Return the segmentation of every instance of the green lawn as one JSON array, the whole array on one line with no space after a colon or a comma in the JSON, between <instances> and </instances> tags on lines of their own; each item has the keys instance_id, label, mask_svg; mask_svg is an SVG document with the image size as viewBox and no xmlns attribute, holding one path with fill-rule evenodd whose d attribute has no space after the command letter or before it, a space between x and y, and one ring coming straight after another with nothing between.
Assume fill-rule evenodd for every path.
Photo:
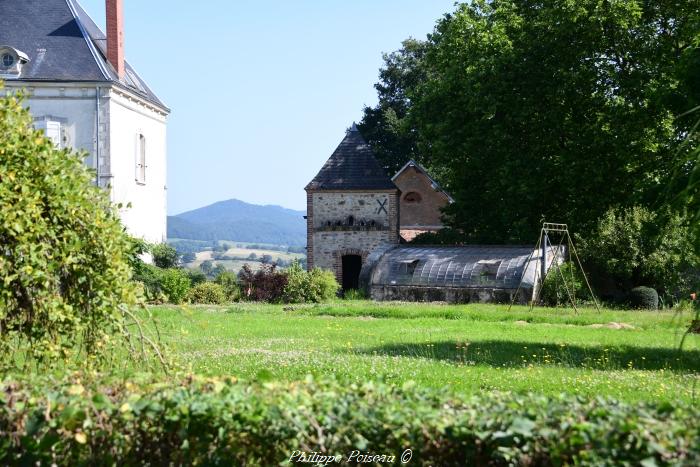
<instances>
[{"instance_id":1,"label":"green lawn","mask_svg":"<svg viewBox=\"0 0 700 467\"><path fill-rule=\"evenodd\" d=\"M639 400L657 401L696 400L700 397L700 336L689 337L682 353L677 350L684 325L691 317L665 313L618 311L574 311L518 308L510 312L503 306L475 305L459 306L387 303L383 304L360 301L311 306L296 306L241 304L228 307L157 307L152 309L169 352L194 372L209 375L232 375L247 379L299 380L308 375L334 375L343 381L381 380L398 385L411 380L422 386L443 387L460 394L470 394L497 389L551 394L566 392L590 396L604 395L632 401Z\"/></svg>"}]
</instances>

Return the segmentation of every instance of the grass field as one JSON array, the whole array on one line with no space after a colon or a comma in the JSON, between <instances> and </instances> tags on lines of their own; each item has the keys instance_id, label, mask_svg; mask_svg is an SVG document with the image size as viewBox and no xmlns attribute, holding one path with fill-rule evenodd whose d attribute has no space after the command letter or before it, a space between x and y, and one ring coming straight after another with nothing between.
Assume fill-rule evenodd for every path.
<instances>
[{"instance_id":1,"label":"grass field","mask_svg":"<svg viewBox=\"0 0 700 467\"><path fill-rule=\"evenodd\" d=\"M244 264L247 264L255 271L261 268L262 264L258 261L263 255L270 255L274 261L281 259L285 261L291 261L295 259L301 259L305 257L303 254L291 253L269 250L236 248L234 246L223 254L236 258L247 258L251 253L255 253L258 259L254 260L245 259L223 260L213 260L213 251L203 251L196 254L196 260L185 265L185 267L197 269L206 260L212 261L214 266L221 264L228 270L236 272L240 271Z\"/></svg>"},{"instance_id":2,"label":"grass field","mask_svg":"<svg viewBox=\"0 0 700 467\"><path fill-rule=\"evenodd\" d=\"M194 372L209 375L232 375L247 379L299 380L310 374L317 376L333 375L344 381L381 380L399 385L411 380L422 386L446 388L456 393L471 394L497 389L552 394L566 392L589 396L609 396L630 401L697 401L700 397L700 337L691 335L681 353L677 349L688 315L681 317L674 314L625 311L573 311L517 308L510 312L503 306L474 305L458 306L419 304L385 304L357 301L310 306L295 306L240 304L228 307L158 307L152 309L169 352Z\"/></svg>"},{"instance_id":3,"label":"grass field","mask_svg":"<svg viewBox=\"0 0 700 467\"><path fill-rule=\"evenodd\" d=\"M305 257L305 255L298 253L291 253L272 250L258 249L252 249L233 247L227 250L225 254L229 256L247 258L252 253L256 254L258 258L262 257L264 255L270 255L274 259L281 259L286 261L290 261L296 259L301 259Z\"/></svg>"}]
</instances>

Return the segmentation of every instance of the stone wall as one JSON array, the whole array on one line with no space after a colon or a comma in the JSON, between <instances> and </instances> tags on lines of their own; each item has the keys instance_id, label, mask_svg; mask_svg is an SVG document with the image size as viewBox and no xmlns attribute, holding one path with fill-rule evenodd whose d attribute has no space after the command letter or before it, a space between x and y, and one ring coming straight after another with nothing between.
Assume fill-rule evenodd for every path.
<instances>
[{"instance_id":1,"label":"stone wall","mask_svg":"<svg viewBox=\"0 0 700 467\"><path fill-rule=\"evenodd\" d=\"M348 226L351 215L353 227L360 227L363 221L367 227L372 221L377 228L396 229L398 215L397 204L397 194L390 192L324 192L320 191L312 193L310 211L313 217L313 226L315 230L331 227L339 227Z\"/></svg>"},{"instance_id":2,"label":"stone wall","mask_svg":"<svg viewBox=\"0 0 700 467\"><path fill-rule=\"evenodd\" d=\"M386 301L436 302L461 303L500 303L504 304L511 303L514 297L517 304L527 304L532 297L532 289L522 289L518 292L512 289L480 288L421 287L415 286L370 286L370 296L373 300Z\"/></svg>"},{"instance_id":3,"label":"stone wall","mask_svg":"<svg viewBox=\"0 0 700 467\"><path fill-rule=\"evenodd\" d=\"M393 180L402 193L400 205L400 225L402 230L420 227L430 227L422 230L435 230L443 225L441 218L441 209L448 205L449 200L445 193L435 190L429 178L422 172L414 167L409 167ZM409 202L405 198L413 193L418 193L420 201Z\"/></svg>"},{"instance_id":4,"label":"stone wall","mask_svg":"<svg viewBox=\"0 0 700 467\"><path fill-rule=\"evenodd\" d=\"M382 245L399 243L398 220L398 192L325 192L319 191L307 193L307 228L308 268L318 267L334 271L338 280L342 283L342 255L360 255L364 261L369 254Z\"/></svg>"}]
</instances>

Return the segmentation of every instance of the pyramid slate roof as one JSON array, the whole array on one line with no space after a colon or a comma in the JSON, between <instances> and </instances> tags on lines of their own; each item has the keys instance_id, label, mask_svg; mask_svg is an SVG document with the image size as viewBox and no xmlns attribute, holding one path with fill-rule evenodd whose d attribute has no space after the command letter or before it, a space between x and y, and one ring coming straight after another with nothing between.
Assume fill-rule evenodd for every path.
<instances>
[{"instance_id":1,"label":"pyramid slate roof","mask_svg":"<svg viewBox=\"0 0 700 467\"><path fill-rule=\"evenodd\" d=\"M130 65L126 62L124 78L120 80L116 71L106 58L106 36L94 22L76 0L0 0L0 46L12 47L28 55L30 61L23 68L19 79L13 81L76 82L107 82L123 87L167 111L167 107L144 82Z\"/></svg>"},{"instance_id":2,"label":"pyramid slate roof","mask_svg":"<svg viewBox=\"0 0 700 467\"><path fill-rule=\"evenodd\" d=\"M339 190L399 190L386 174L384 170L377 160L370 146L364 139L354 124L337 148L318 173L305 189L309 191L322 190L330 191Z\"/></svg>"}]
</instances>

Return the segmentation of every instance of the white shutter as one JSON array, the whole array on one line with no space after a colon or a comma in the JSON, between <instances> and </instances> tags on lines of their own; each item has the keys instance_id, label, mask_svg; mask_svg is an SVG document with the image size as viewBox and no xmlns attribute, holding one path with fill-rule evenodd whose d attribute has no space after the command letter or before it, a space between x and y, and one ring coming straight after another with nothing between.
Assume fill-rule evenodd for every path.
<instances>
[{"instance_id":1,"label":"white shutter","mask_svg":"<svg viewBox=\"0 0 700 467\"><path fill-rule=\"evenodd\" d=\"M137 183L142 184L146 184L146 139L144 135L139 133L136 138L135 171L135 179Z\"/></svg>"},{"instance_id":2,"label":"white shutter","mask_svg":"<svg viewBox=\"0 0 700 467\"><path fill-rule=\"evenodd\" d=\"M35 126L37 130L42 130L48 138L52 140L55 146L59 149L63 149L63 130L61 122L44 118L35 122Z\"/></svg>"}]
</instances>

